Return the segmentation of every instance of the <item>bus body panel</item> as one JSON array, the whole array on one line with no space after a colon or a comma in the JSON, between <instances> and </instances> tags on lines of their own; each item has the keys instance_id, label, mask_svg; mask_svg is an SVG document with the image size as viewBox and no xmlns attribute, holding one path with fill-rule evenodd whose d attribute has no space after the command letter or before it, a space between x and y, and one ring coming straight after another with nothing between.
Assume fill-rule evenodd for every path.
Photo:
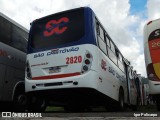
<instances>
[{"instance_id":1,"label":"bus body panel","mask_svg":"<svg viewBox=\"0 0 160 120\"><path fill-rule=\"evenodd\" d=\"M0 67L2 79L1 80L2 85L1 88L1 95L0 100L3 101L10 101L12 100L12 96L14 87L18 81L23 81L23 79L25 76L24 72L25 70L25 62L26 54L9 46L2 43L0 43L1 48L1 52L2 54L2 50L4 54L0 56L1 57L0 62L1 67Z\"/></svg>"},{"instance_id":2,"label":"bus body panel","mask_svg":"<svg viewBox=\"0 0 160 120\"><path fill-rule=\"evenodd\" d=\"M117 62L120 61L122 66L117 66L109 57L109 55L103 53L100 47L98 42L97 21L98 21L95 15L91 9L87 8L83 8L84 10L84 20L85 34L78 40L71 43L67 43L60 45L54 46L50 48L45 47L39 48L33 48L32 42L34 42L31 38L35 35L33 30L36 23L42 22L47 18L52 16L45 17L41 19L34 21L31 27L29 40L28 45L27 66L26 71L25 84L25 88L27 93L37 93L41 91L42 93L49 90L64 90L72 88L91 88L103 94L103 96L110 98L113 101L119 102L119 93L122 88L124 92L124 102L128 104L128 93L126 73L125 74L123 57L121 54L121 60L115 55L116 53L111 54L116 58ZM130 104L135 105L137 104L137 97L135 88L131 89L129 92L133 92L130 94L136 97L131 96L131 100ZM57 17L60 14L55 14L56 17L51 19L57 20ZM131 86L135 86L135 84L130 83ZM111 42L111 39L108 35L108 38ZM87 59L87 54L89 54L89 58ZM44 41L42 41L45 45L45 38ZM37 36L38 36L42 33L40 32ZM85 61L89 59L89 62ZM63 20L61 19L58 18L58 20ZM104 33L107 35L109 33ZM60 38L51 40L56 40ZM79 96L84 96L80 94ZM62 17L64 21L64 17ZM112 52L114 51L109 50ZM86 69L85 64L87 67ZM96 101L96 95L95 98ZM47 38L46 41L47 43ZM110 49L112 48L107 48Z\"/></svg>"},{"instance_id":3,"label":"bus body panel","mask_svg":"<svg viewBox=\"0 0 160 120\"><path fill-rule=\"evenodd\" d=\"M99 91L113 99L117 101L118 101L119 97L118 99L120 84L121 84L124 89L125 94L125 102L127 102L127 91L125 88L127 87L125 75L122 71L118 69L114 63L107 57L94 45L91 45L88 44L84 45L74 46L74 48L78 47L79 49L78 51L69 53L64 53L56 54L48 56L49 59L46 59L45 55L47 55L48 51L42 53L46 53L44 55L44 59L37 58L38 60L33 61L29 61L30 63L29 62L31 69L32 77L45 76L46 76L46 79L44 79L30 80L26 79L26 92L34 91L38 90L53 89L70 88L75 87L73 88L80 87L84 87L93 88ZM63 70L59 73L52 74L52 75L63 74L75 73L76 72L80 73L80 75L69 77L60 78L52 79L47 79L48 74L47 72L43 70L43 68L47 68L51 66L62 66L66 67L60 70ZM82 65L84 61L84 57L87 50L93 56L92 67L91 65L91 70L87 73L82 74ZM82 56L82 63L72 64L68 66L66 66L66 59L67 57L78 56ZM61 82L65 85L58 86L56 86L44 87L45 82L46 83L56 83ZM35 54L31 55L28 55L27 59L28 58L32 60ZM78 86L73 85L73 84L76 80L78 82ZM104 70L102 63L103 65L105 61L106 65L106 69ZM62 48L62 50L65 49L73 48L73 45L72 47ZM73 81L69 84L65 84L66 81L66 83L69 81ZM32 85L37 87L34 89L32 89ZM43 62L46 63L46 62L49 64L44 65ZM36 86L37 83L40 86ZM112 94L114 93L112 92L116 93L118 94ZM40 65L41 66L36 66L36 65ZM56 61L60 60L59 61L59 62ZM40 53L35 53L38 54Z\"/></svg>"},{"instance_id":4,"label":"bus body panel","mask_svg":"<svg viewBox=\"0 0 160 120\"><path fill-rule=\"evenodd\" d=\"M149 93L153 95L160 94L159 89L160 91L160 85L159 81L155 81L149 80Z\"/></svg>"},{"instance_id":5,"label":"bus body panel","mask_svg":"<svg viewBox=\"0 0 160 120\"><path fill-rule=\"evenodd\" d=\"M148 79L149 77L149 81L150 91L149 89L150 94L159 94L160 84L160 55L159 57L160 49L160 29L159 25L160 19L156 19L158 20L154 20L149 23L145 25L144 30L144 48L145 58L147 73Z\"/></svg>"},{"instance_id":6,"label":"bus body panel","mask_svg":"<svg viewBox=\"0 0 160 120\"><path fill-rule=\"evenodd\" d=\"M1 79L0 82L0 100L4 99L3 98L3 92L4 90L3 85L5 77L5 72L6 66L2 64L0 64L0 69L1 67L0 72Z\"/></svg>"},{"instance_id":7,"label":"bus body panel","mask_svg":"<svg viewBox=\"0 0 160 120\"><path fill-rule=\"evenodd\" d=\"M23 81L24 84L25 71L26 53L27 40L28 36L28 31L23 27L17 23L6 16L4 14L0 13L0 55L0 78L1 76L0 83L0 102L13 102L14 95L16 87L15 86L19 81Z\"/></svg>"},{"instance_id":8,"label":"bus body panel","mask_svg":"<svg viewBox=\"0 0 160 120\"><path fill-rule=\"evenodd\" d=\"M95 51L96 47L95 46L90 44L85 44L87 45L69 46L71 47L62 48L58 49L58 54L56 51L55 53L51 50L46 51L32 54L28 54L27 56L31 71L32 75L32 77L33 81L36 77L41 76L47 76L45 77L52 75L59 75L64 74L77 73L75 72L81 73L82 71L82 65L84 62L84 58L87 52L89 52L93 57L93 61L90 61L94 63L97 57L96 56ZM51 72L52 70L49 71L50 67L51 69L53 67L59 67L57 68L61 70L58 73L58 71L54 73L54 70L53 73ZM35 58L33 57L39 54L43 54L43 56L41 57L35 57ZM92 64L91 69L95 70L95 64ZM32 59L32 61L29 60ZM40 81L41 79L41 78L39 79ZM38 78L36 79L38 80ZM70 51L71 50L73 51ZM67 52L68 51L70 52ZM43 81L43 78L42 79Z\"/></svg>"},{"instance_id":9,"label":"bus body panel","mask_svg":"<svg viewBox=\"0 0 160 120\"><path fill-rule=\"evenodd\" d=\"M41 83L49 83L53 82L64 81L66 78L66 81L68 81L73 78L73 79L77 78L78 79L83 78L87 74L89 73L82 73L82 67L84 63L84 61L85 53L88 52L92 55L93 59L92 63L91 63L92 65L89 72L91 71L95 71L97 67L97 63L96 59L97 57L96 50L96 46L88 44L84 45L74 46L63 48L61 48L60 51L66 49L75 48L79 48L77 49L79 50L68 53L65 53L53 54L47 57L50 59L46 59L46 57L44 57L44 59L37 58L38 60L38 64L37 62L36 64L37 60L33 61L29 61L30 66L33 80L25 80L32 83L34 80L35 84L36 82ZM52 67L56 67L59 66L60 71L57 73L49 73L49 69L48 71L47 68ZM76 55L77 58L76 63L74 59L73 61L73 63L69 60L69 63L67 58L71 59L69 58L73 57L73 59ZM33 55L28 55L28 58L31 59L35 56ZM79 62L78 60L78 56L81 56ZM46 51L44 56L47 55L48 51ZM53 76L49 79L47 78L50 78L46 76ZM68 77L64 75L71 75L70 74L72 75ZM59 77L54 78L54 76L58 76ZM44 62L48 64L42 64ZM75 74L74 76L74 73L78 73L80 74ZM78 80L79 83L82 80ZM27 93L29 90L26 89ZM41 66L36 66L37 64ZM37 78L36 80L33 78ZM42 75L44 77L41 77ZM69 64L66 63L68 62ZM89 47L89 51L88 49ZM45 58L45 62L44 61ZM61 76L62 74L62 78ZM38 77L39 75L40 77ZM26 85L28 85L27 83ZM26 88L28 88L27 86ZM50 50L49 51L50 53ZM57 62L58 61L60 62ZM63 77L64 76L64 79ZM54 87L53 88L54 90Z\"/></svg>"},{"instance_id":10,"label":"bus body panel","mask_svg":"<svg viewBox=\"0 0 160 120\"><path fill-rule=\"evenodd\" d=\"M126 80L125 75L111 60L107 57L106 56L102 51L98 49L98 68L99 66L98 71L99 77L101 78L102 84L100 84L98 90L99 88L101 92L107 95L113 99L117 101L119 100L119 89L121 85L124 88L127 88ZM127 101L127 96L126 96L127 91L128 90L124 89L125 101L126 103Z\"/></svg>"}]
</instances>

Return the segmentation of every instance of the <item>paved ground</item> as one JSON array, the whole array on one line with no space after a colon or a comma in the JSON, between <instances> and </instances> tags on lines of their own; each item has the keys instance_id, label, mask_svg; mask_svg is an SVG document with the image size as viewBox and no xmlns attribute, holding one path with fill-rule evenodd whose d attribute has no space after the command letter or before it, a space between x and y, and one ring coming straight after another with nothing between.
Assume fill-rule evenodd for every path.
<instances>
[{"instance_id":1,"label":"paved ground","mask_svg":"<svg viewBox=\"0 0 160 120\"><path fill-rule=\"evenodd\" d=\"M27 118L29 117L24 118L16 117L14 113L14 117L10 118L4 117L6 118L0 118L0 119L5 120L18 120L16 119L25 120L160 120L160 112L154 113L156 112L148 112L150 113L143 112L145 113L141 112L135 112L137 113L131 112L95 112L91 113L43 113L38 115L41 117L35 118ZM155 116L157 115L158 117ZM2 116L2 113L1 114ZM138 117L135 117L136 116ZM156 117L153 117L154 116Z\"/></svg>"},{"instance_id":2,"label":"paved ground","mask_svg":"<svg viewBox=\"0 0 160 120\"><path fill-rule=\"evenodd\" d=\"M12 114L10 118L4 117L2 119L2 113L0 113L0 120L18 120L16 119L25 120L160 120L160 112L157 112L155 106L146 106L138 109L138 111L134 112L132 110L128 109L126 111L122 112L107 112L104 110L103 109L98 111L98 109L94 110L96 111L81 113L64 113L64 111L59 111L55 112L54 109L49 109L48 113L33 114L32 112L31 114L25 113L19 113L21 114L14 113L10 113ZM32 118L27 116L31 116L32 115L36 115L39 117ZM16 117L18 116L24 116L27 118Z\"/></svg>"}]
</instances>

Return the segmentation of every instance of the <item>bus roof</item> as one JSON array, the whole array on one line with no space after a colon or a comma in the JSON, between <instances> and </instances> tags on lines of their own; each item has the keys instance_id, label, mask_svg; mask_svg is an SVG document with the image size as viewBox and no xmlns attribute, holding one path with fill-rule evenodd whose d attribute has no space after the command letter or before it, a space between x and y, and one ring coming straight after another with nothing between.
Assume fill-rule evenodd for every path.
<instances>
[{"instance_id":1,"label":"bus roof","mask_svg":"<svg viewBox=\"0 0 160 120\"><path fill-rule=\"evenodd\" d=\"M160 19L159 17L158 19L150 20L148 23L147 21L147 25L151 24L153 22L159 21Z\"/></svg>"},{"instance_id":2,"label":"bus roof","mask_svg":"<svg viewBox=\"0 0 160 120\"><path fill-rule=\"evenodd\" d=\"M79 9L83 9L87 8L91 10L93 10L91 8L87 7L81 7L77 8L66 10L59 12L48 15L45 16L34 20L31 24L37 20L44 19L50 17L54 15L59 15L57 14L65 13Z\"/></svg>"},{"instance_id":3,"label":"bus roof","mask_svg":"<svg viewBox=\"0 0 160 120\"><path fill-rule=\"evenodd\" d=\"M0 11L0 16L1 16L15 25L22 29L28 33L30 31L28 30L24 27L13 20L8 17L2 13Z\"/></svg>"}]
</instances>

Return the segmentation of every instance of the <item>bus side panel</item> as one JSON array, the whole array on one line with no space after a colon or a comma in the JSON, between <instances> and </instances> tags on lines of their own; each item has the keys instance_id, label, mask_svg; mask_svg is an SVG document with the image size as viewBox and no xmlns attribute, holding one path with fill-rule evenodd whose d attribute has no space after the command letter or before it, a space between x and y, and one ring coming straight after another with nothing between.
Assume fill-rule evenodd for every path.
<instances>
[{"instance_id":1,"label":"bus side panel","mask_svg":"<svg viewBox=\"0 0 160 120\"><path fill-rule=\"evenodd\" d=\"M13 67L9 67L8 65L5 75L5 79L3 87L4 92L3 93L4 97L3 95L3 100L6 101L10 101L12 99L12 95L15 81L14 73L15 75L15 69Z\"/></svg>"},{"instance_id":2,"label":"bus side panel","mask_svg":"<svg viewBox=\"0 0 160 120\"><path fill-rule=\"evenodd\" d=\"M145 62L147 67L152 61L151 60L149 49L148 46L148 29L147 25L145 25L144 30L144 48Z\"/></svg>"},{"instance_id":3,"label":"bus side panel","mask_svg":"<svg viewBox=\"0 0 160 120\"><path fill-rule=\"evenodd\" d=\"M99 59L98 64L98 72L100 80L98 81L101 81L98 86L98 90L111 98L117 101L119 100L119 89L121 85L123 88L127 88L127 85L125 80L123 78L123 80L118 77L123 76L124 78L124 73L118 68L117 67L106 55L101 52L103 51L98 50L98 56L99 54L98 59ZM126 93L127 93L126 89L124 89L125 101L127 101L126 97L127 99Z\"/></svg>"},{"instance_id":4,"label":"bus side panel","mask_svg":"<svg viewBox=\"0 0 160 120\"><path fill-rule=\"evenodd\" d=\"M5 81L4 80L5 76L6 66L2 64L0 64L0 101L4 100L3 99L3 96L5 91L3 87L4 87L4 83Z\"/></svg>"},{"instance_id":5,"label":"bus side panel","mask_svg":"<svg viewBox=\"0 0 160 120\"><path fill-rule=\"evenodd\" d=\"M0 65L1 63L0 72L0 77L2 87L0 87L0 89L3 89L0 92L2 91L1 97L0 101L12 101L13 92L15 85L18 81L24 81L25 69L25 57L26 59L25 53L24 53L21 51L9 46L5 44L0 42L1 49L1 54Z\"/></svg>"}]
</instances>

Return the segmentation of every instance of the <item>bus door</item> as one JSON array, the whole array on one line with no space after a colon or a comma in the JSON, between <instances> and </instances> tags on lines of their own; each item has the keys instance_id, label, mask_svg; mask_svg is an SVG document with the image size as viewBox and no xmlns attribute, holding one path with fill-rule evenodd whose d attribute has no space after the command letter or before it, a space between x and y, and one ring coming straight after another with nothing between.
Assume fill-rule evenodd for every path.
<instances>
[{"instance_id":1,"label":"bus door","mask_svg":"<svg viewBox=\"0 0 160 120\"><path fill-rule=\"evenodd\" d=\"M140 79L137 77L136 76L135 82L137 91L138 103L139 105L141 101L141 94L140 83Z\"/></svg>"},{"instance_id":2,"label":"bus door","mask_svg":"<svg viewBox=\"0 0 160 120\"><path fill-rule=\"evenodd\" d=\"M135 82L136 80L136 75L134 71L133 71L131 67L129 70L129 79L130 89L129 93L130 91L130 104L131 104L134 105L132 104L137 104L137 87Z\"/></svg>"},{"instance_id":3,"label":"bus door","mask_svg":"<svg viewBox=\"0 0 160 120\"><path fill-rule=\"evenodd\" d=\"M131 91L130 93L131 88L130 90L130 84L129 73L129 69L130 69L128 65L124 62L125 70L127 83L127 101L129 105L131 103L130 99L131 95L130 96Z\"/></svg>"}]
</instances>

